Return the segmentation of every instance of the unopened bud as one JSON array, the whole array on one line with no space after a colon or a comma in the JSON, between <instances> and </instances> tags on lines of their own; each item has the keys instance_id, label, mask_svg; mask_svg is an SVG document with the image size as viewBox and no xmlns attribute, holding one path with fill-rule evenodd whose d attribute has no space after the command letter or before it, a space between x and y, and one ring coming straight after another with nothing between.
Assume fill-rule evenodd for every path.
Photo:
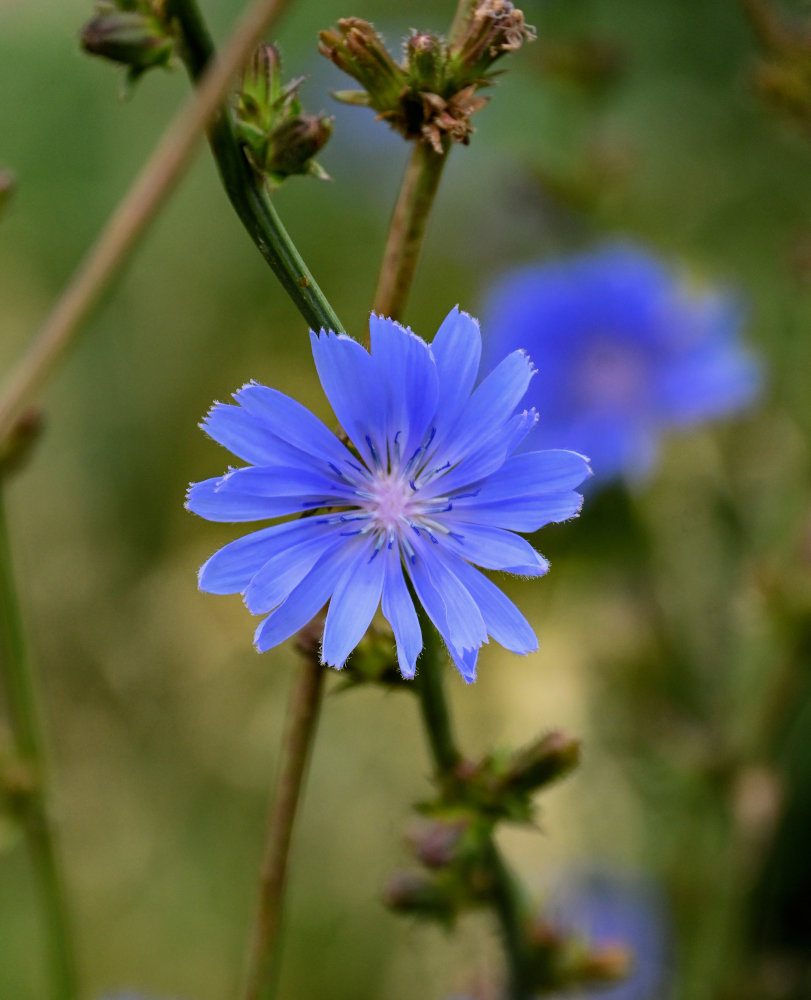
<instances>
[{"instance_id":1,"label":"unopened bud","mask_svg":"<svg viewBox=\"0 0 811 1000\"><path fill-rule=\"evenodd\" d=\"M297 115L282 122L271 134L267 159L265 163L266 171L279 180L292 175L310 173L322 179L329 179L327 174L313 162L312 158L327 142L332 132L332 119L322 115Z\"/></svg>"},{"instance_id":2,"label":"unopened bud","mask_svg":"<svg viewBox=\"0 0 811 1000\"><path fill-rule=\"evenodd\" d=\"M42 411L37 407L32 407L24 412L16 421L10 430L6 438L0 441L0 475L4 476L17 471L24 465L40 435L43 425Z\"/></svg>"},{"instance_id":3,"label":"unopened bud","mask_svg":"<svg viewBox=\"0 0 811 1000\"><path fill-rule=\"evenodd\" d=\"M281 61L278 49L273 45L264 43L257 46L243 72L239 95L240 102L245 105L245 112L252 112L258 118L263 118L282 92Z\"/></svg>"},{"instance_id":4,"label":"unopened bud","mask_svg":"<svg viewBox=\"0 0 811 1000\"><path fill-rule=\"evenodd\" d=\"M444 921L452 920L456 908L449 894L436 878L419 872L409 872L405 871L397 874L390 879L383 892L383 900L385 905L398 912L425 916Z\"/></svg>"},{"instance_id":5,"label":"unopened bud","mask_svg":"<svg viewBox=\"0 0 811 1000\"><path fill-rule=\"evenodd\" d=\"M80 37L82 48L87 52L127 66L137 75L155 66L167 66L174 50L174 41L167 28L147 6L130 9L121 9L112 3L99 2L95 16L83 27Z\"/></svg>"},{"instance_id":6,"label":"unopened bud","mask_svg":"<svg viewBox=\"0 0 811 1000\"><path fill-rule=\"evenodd\" d=\"M580 756L580 742L560 732L554 731L515 753L509 761L505 770L497 780L497 788L507 790L531 792L563 777L577 766Z\"/></svg>"},{"instance_id":7,"label":"unopened bud","mask_svg":"<svg viewBox=\"0 0 811 1000\"><path fill-rule=\"evenodd\" d=\"M437 819L422 824L408 834L416 858L429 868L442 868L450 865L457 859L460 842L471 826L471 817L458 817L451 819Z\"/></svg>"},{"instance_id":8,"label":"unopened bud","mask_svg":"<svg viewBox=\"0 0 811 1000\"><path fill-rule=\"evenodd\" d=\"M393 60L381 38L371 24L359 18L352 17L339 20L337 28L320 32L319 51L333 62L339 68L357 80L368 94L370 106L382 113L397 111L402 90L408 87L408 77L405 71Z\"/></svg>"},{"instance_id":9,"label":"unopened bud","mask_svg":"<svg viewBox=\"0 0 811 1000\"><path fill-rule=\"evenodd\" d=\"M419 32L411 35L407 42L406 48L408 65L413 86L418 88L423 87L435 93L442 89L442 83L444 56L442 44L436 36L428 33Z\"/></svg>"},{"instance_id":10,"label":"unopened bud","mask_svg":"<svg viewBox=\"0 0 811 1000\"><path fill-rule=\"evenodd\" d=\"M8 170L0 170L0 214L1 216L13 194L16 186L16 182L14 176Z\"/></svg>"}]
</instances>

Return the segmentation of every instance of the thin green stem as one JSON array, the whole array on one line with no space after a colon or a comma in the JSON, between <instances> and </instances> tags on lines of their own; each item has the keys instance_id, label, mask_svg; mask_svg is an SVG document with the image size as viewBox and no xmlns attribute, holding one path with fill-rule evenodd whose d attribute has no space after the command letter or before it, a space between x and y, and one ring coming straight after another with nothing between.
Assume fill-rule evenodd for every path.
<instances>
[{"instance_id":1,"label":"thin green stem","mask_svg":"<svg viewBox=\"0 0 811 1000\"><path fill-rule=\"evenodd\" d=\"M25 778L14 791L41 898L51 978L51 996L56 1000L75 1000L78 991L76 963L63 878L57 855L46 800L46 762L35 680L24 634L14 579L5 513L2 476L0 476L0 671L5 687L10 722L15 746Z\"/></svg>"},{"instance_id":2,"label":"thin green stem","mask_svg":"<svg viewBox=\"0 0 811 1000\"><path fill-rule=\"evenodd\" d=\"M376 313L401 320L414 277L429 215L448 154L447 146L439 154L427 143L417 141L415 145L404 176L392 217L374 299L373 308Z\"/></svg>"},{"instance_id":3,"label":"thin green stem","mask_svg":"<svg viewBox=\"0 0 811 1000\"><path fill-rule=\"evenodd\" d=\"M419 663L419 671L416 682L424 728L438 779L447 780L462 759L461 753L456 746L449 709L443 690L441 671L441 644L437 633L417 601L424 646Z\"/></svg>"},{"instance_id":4,"label":"thin green stem","mask_svg":"<svg viewBox=\"0 0 811 1000\"><path fill-rule=\"evenodd\" d=\"M454 771L463 758L453 736L452 721L442 682L442 646L432 625L420 609L421 627L425 644L419 661L417 684L423 726L431 753L437 781L441 788L451 789L455 781ZM487 859L493 886L492 903L501 931L508 966L509 1000L530 1000L533 994L524 916L525 906L518 886L491 835L487 850Z\"/></svg>"},{"instance_id":5,"label":"thin green stem","mask_svg":"<svg viewBox=\"0 0 811 1000\"><path fill-rule=\"evenodd\" d=\"M319 661L317 640L305 652L305 659L295 682L288 712L288 727L282 751L282 759L276 791L270 813L260 878L259 898L249 951L245 983L242 995L243 1000L272 1000L276 978L274 974L287 875L288 859L294 823L315 735L323 691L324 669Z\"/></svg>"},{"instance_id":6,"label":"thin green stem","mask_svg":"<svg viewBox=\"0 0 811 1000\"><path fill-rule=\"evenodd\" d=\"M213 113L221 106L235 75L259 40L281 11L286 0L257 0L240 21L221 55L211 66L195 92L172 119L158 145L79 266L7 382L0 398L0 442L9 434L17 417L56 367L113 278L118 274L188 165L202 130ZM293 282L303 283L309 280L306 272L295 267L295 251L290 249L289 237L278 229L279 254L286 253ZM306 289L300 283L296 301L302 300Z\"/></svg>"},{"instance_id":7,"label":"thin green stem","mask_svg":"<svg viewBox=\"0 0 811 1000\"><path fill-rule=\"evenodd\" d=\"M237 138L231 113L226 106L209 122L208 133L209 143L225 190L234 209L260 252L311 328L341 331L343 326L301 257L277 214L263 180L250 165ZM181 30L183 41L183 58L191 79L196 83L205 73L215 54L214 46L195 0L170 0L170 9Z\"/></svg>"}]
</instances>

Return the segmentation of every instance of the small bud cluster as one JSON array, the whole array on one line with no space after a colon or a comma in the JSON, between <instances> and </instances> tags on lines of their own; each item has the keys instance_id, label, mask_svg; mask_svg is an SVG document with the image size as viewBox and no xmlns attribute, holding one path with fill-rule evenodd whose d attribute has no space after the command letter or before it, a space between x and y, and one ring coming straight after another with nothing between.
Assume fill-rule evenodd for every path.
<instances>
[{"instance_id":1,"label":"small bud cluster","mask_svg":"<svg viewBox=\"0 0 811 1000\"><path fill-rule=\"evenodd\" d=\"M297 78L286 84L282 82L280 57L277 48L268 44L260 44L243 74L241 85L236 97L236 125L238 136L252 165L267 181L270 186L276 186L290 175L307 174L322 179L330 179L325 171L313 158L329 139L332 129L332 121L328 116L303 113L297 90L305 78Z\"/></svg>"},{"instance_id":2,"label":"small bud cluster","mask_svg":"<svg viewBox=\"0 0 811 1000\"><path fill-rule=\"evenodd\" d=\"M524 16L509 0L480 0L471 13L464 31L450 44L431 34L416 31L406 42L404 60L396 62L371 24L359 18L346 18L339 21L336 29L321 32L319 50L341 69L359 82L364 89L357 91L338 91L333 96L346 103L370 107L407 139L426 142L440 154L448 142L468 144L473 129L469 119L488 102L476 92L492 81L491 65L504 53L516 50L526 41L535 38L534 29L525 23Z\"/></svg>"},{"instance_id":3,"label":"small bud cluster","mask_svg":"<svg viewBox=\"0 0 811 1000\"><path fill-rule=\"evenodd\" d=\"M779 112L807 132L811 131L811 17L790 18L767 0L744 0L744 6L761 44L762 54L754 69L754 84L761 96Z\"/></svg>"},{"instance_id":4,"label":"small bud cluster","mask_svg":"<svg viewBox=\"0 0 811 1000\"><path fill-rule=\"evenodd\" d=\"M130 86L145 72L151 68L170 66L175 52L176 40L165 12L163 0L98 0L94 15L82 30L80 37L82 47L86 52L103 57L128 67L127 80Z\"/></svg>"}]
</instances>

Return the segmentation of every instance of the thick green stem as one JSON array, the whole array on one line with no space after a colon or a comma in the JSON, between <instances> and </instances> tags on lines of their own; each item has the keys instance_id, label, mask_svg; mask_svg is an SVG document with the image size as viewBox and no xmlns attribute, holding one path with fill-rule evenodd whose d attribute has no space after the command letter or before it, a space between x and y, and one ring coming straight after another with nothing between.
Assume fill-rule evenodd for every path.
<instances>
[{"instance_id":1,"label":"thick green stem","mask_svg":"<svg viewBox=\"0 0 811 1000\"><path fill-rule=\"evenodd\" d=\"M440 154L425 142L416 142L406 170L392 217L374 299L373 308L376 313L401 320L413 280L429 215L447 156L447 146Z\"/></svg>"},{"instance_id":2,"label":"thick green stem","mask_svg":"<svg viewBox=\"0 0 811 1000\"><path fill-rule=\"evenodd\" d=\"M319 661L317 638L305 652L306 658L295 682L288 713L288 729L283 748L281 765L267 830L265 853L261 870L259 898L250 947L243 1000L269 1000L273 996L275 981L275 965L286 882L288 859L294 822L316 729L323 689L324 669Z\"/></svg>"},{"instance_id":3,"label":"thick green stem","mask_svg":"<svg viewBox=\"0 0 811 1000\"><path fill-rule=\"evenodd\" d=\"M341 331L343 326L302 259L276 212L262 179L252 168L245 156L236 135L231 114L226 106L211 121L208 128L209 143L224 187L234 209L260 252L311 328ZM215 53L213 43L194 0L170 0L171 11L180 26L183 38L183 57L190 76L195 83L203 76Z\"/></svg>"},{"instance_id":4,"label":"thick green stem","mask_svg":"<svg viewBox=\"0 0 811 1000\"><path fill-rule=\"evenodd\" d=\"M454 771L463 758L453 736L451 717L442 682L442 645L432 625L420 609L421 626L425 645L419 660L417 682L422 721L432 758L437 782L442 788L451 789L455 781ZM525 906L518 886L492 837L488 843L487 860L493 885L492 904L500 926L508 966L509 1000L530 1000L533 994L526 933Z\"/></svg>"},{"instance_id":5,"label":"thick green stem","mask_svg":"<svg viewBox=\"0 0 811 1000\"><path fill-rule=\"evenodd\" d=\"M15 787L7 789L18 808L41 897L51 978L51 996L56 1000L75 1000L77 993L77 972L63 878L58 860L46 802L46 760L34 677L25 639L14 580L5 514L2 476L0 476L0 670L5 688L10 722L19 765Z\"/></svg>"}]
</instances>

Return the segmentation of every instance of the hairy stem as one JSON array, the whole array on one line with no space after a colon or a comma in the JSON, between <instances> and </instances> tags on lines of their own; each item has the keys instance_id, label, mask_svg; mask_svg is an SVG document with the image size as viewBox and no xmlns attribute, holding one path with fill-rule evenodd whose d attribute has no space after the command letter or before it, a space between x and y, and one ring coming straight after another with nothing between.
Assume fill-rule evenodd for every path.
<instances>
[{"instance_id":1,"label":"hairy stem","mask_svg":"<svg viewBox=\"0 0 811 1000\"><path fill-rule=\"evenodd\" d=\"M188 165L200 133L213 113L221 106L235 75L261 37L283 8L285 0L257 0L239 24L222 54L211 66L196 91L173 118L152 155L90 249L9 379L0 397L0 442L8 435L16 418L53 371L108 285L121 269ZM295 280L306 281L308 275L300 273Z\"/></svg>"},{"instance_id":2,"label":"hairy stem","mask_svg":"<svg viewBox=\"0 0 811 1000\"><path fill-rule=\"evenodd\" d=\"M447 147L439 154L428 143L416 142L406 170L392 217L374 299L373 308L375 312L396 319L401 319L413 280L429 215L447 156Z\"/></svg>"},{"instance_id":3,"label":"hairy stem","mask_svg":"<svg viewBox=\"0 0 811 1000\"><path fill-rule=\"evenodd\" d=\"M311 328L341 331L343 326L304 262L277 214L263 180L251 167L238 141L230 111L224 106L210 122L208 128L209 143L226 193L239 218L262 255ZM214 46L195 0L170 0L170 9L180 28L183 40L183 58L191 79L196 82L204 75L215 54ZM290 0L280 0L280 9Z\"/></svg>"},{"instance_id":4,"label":"hairy stem","mask_svg":"<svg viewBox=\"0 0 811 1000\"><path fill-rule=\"evenodd\" d=\"M444 692L441 674L441 644L432 625L420 610L420 617L425 646L420 657L417 679L419 699L423 726L430 749L438 784L445 789L451 789L455 781L454 771L463 758L453 736L451 716ZM533 995L524 918L525 907L519 888L492 836L488 846L487 859L493 886L492 905L500 927L508 968L509 1000L529 1000Z\"/></svg>"},{"instance_id":5,"label":"hairy stem","mask_svg":"<svg viewBox=\"0 0 811 1000\"><path fill-rule=\"evenodd\" d=\"M56 1000L75 1000L78 992L76 963L63 878L56 851L46 800L46 762L35 680L25 638L14 579L5 513L2 476L0 476L0 669L6 693L9 718L18 760L13 776L7 776L5 791L18 808L40 893L49 958L52 997Z\"/></svg>"},{"instance_id":6,"label":"hairy stem","mask_svg":"<svg viewBox=\"0 0 811 1000\"><path fill-rule=\"evenodd\" d=\"M317 645L315 641L308 650L293 689L288 715L288 727L282 751L282 759L275 796L270 813L260 878L259 898L248 958L248 969L242 1000L269 1000L273 993L275 956L279 936L290 846L294 822L316 729L322 697L324 670L318 659Z\"/></svg>"}]
</instances>

